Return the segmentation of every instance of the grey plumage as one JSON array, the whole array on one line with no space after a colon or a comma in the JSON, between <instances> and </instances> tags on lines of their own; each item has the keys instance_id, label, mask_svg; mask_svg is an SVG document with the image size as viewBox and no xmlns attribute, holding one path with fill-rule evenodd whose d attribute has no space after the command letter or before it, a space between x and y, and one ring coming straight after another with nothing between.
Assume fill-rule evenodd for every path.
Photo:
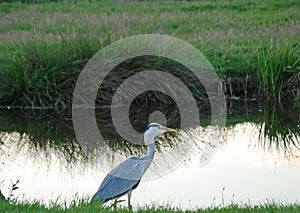
<instances>
[{"instance_id":1,"label":"grey plumage","mask_svg":"<svg viewBox=\"0 0 300 213\"><path fill-rule=\"evenodd\" d=\"M168 128L156 123L152 123L146 128L144 136L144 140L148 147L148 151L146 155L142 158L136 157L132 157L127 159L121 163L109 172L109 174L105 177L98 190L92 197L92 201L96 201L105 202L111 199L118 198L128 193L128 206L131 207L130 203L131 193L138 185L142 177L152 162L154 157L155 151L155 146L154 139L156 136L165 132L175 132L176 130Z\"/></svg>"}]
</instances>

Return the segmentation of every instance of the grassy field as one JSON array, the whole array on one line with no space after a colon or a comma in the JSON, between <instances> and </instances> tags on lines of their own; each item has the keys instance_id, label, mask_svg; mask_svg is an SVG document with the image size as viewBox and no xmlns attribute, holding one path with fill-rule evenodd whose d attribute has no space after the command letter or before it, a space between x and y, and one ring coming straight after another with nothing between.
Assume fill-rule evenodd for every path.
<instances>
[{"instance_id":1,"label":"grassy field","mask_svg":"<svg viewBox=\"0 0 300 213\"><path fill-rule=\"evenodd\" d=\"M243 1L234 0L218 2L212 1L190 2L165 1L159 2L122 2L90 1L61 1L57 2L43 1L15 1L8 3L4 2L0 3L0 95L1 105L16 105L34 107L57 107L70 108L73 90L78 76L82 68L93 55L103 47L122 38L139 34L154 33L170 35L184 40L190 43L200 50L209 60L215 68L219 76L224 82L243 76L245 81L242 85L244 90L249 90L248 95L260 93L265 97L282 97L285 91L289 91L295 100L300 98L299 88L300 70L299 66L300 4L298 0L260 1L249 0ZM250 75L259 80L259 86L255 88L250 88L247 81ZM229 94L236 95L234 89Z\"/></svg>"},{"instance_id":2,"label":"grassy field","mask_svg":"<svg viewBox=\"0 0 300 213\"><path fill-rule=\"evenodd\" d=\"M119 213L124 212L138 212L142 213L159 212L166 212L183 213L181 212L191 213L195 212L202 213L225 213L229 212L238 213L252 212L256 213L269 212L277 213L275 212L295 212L295 213L300 211L300 205L293 205L273 204L269 204L254 206L244 206L232 205L225 207L211 207L206 209L186 210L181 210L178 208L158 206L154 206L140 207L132 211L126 208L103 207L99 204L95 203L90 203L82 202L78 204L71 205L70 207L66 208L55 204L51 207L47 207L38 203L39 202L31 203L20 203L18 204L5 202L0 200L0 209L3 212L18 212L31 213L36 212L40 213L47 212L58 212L56 213L65 212L76 212L80 213L85 212L115 212Z\"/></svg>"}]
</instances>

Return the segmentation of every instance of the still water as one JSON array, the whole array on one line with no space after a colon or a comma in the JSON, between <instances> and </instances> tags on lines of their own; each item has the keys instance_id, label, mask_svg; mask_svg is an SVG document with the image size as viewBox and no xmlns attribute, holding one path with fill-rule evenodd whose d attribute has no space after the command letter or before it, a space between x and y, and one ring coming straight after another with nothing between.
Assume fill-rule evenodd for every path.
<instances>
[{"instance_id":1,"label":"still water","mask_svg":"<svg viewBox=\"0 0 300 213\"><path fill-rule=\"evenodd\" d=\"M179 131L175 134L159 137L157 144L157 152L153 162L140 184L134 192L131 199L133 206L142 206L146 204L167 204L185 209L193 209L199 207L226 205L233 203L240 204L257 204L271 201L292 203L300 201L300 194L298 188L300 184L300 120L299 108L288 111L285 107L274 105L262 106L257 103L233 103L228 109L227 125L221 129L221 133L217 146L211 146L207 152L207 145L212 135L216 135L216 128L207 124ZM27 112L16 110L1 110L0 115L0 187L3 194L7 197L12 184L19 180L18 189L13 192L13 196L19 200L39 200L47 204L54 202L68 202L77 197L90 197L95 193L109 169L128 157L134 155L142 156L147 150L145 146L131 145L109 131L110 126L105 124L99 125L99 129L104 128L103 132L107 146L93 148L92 152L86 153L77 141L73 130L71 116L50 112Z\"/></svg>"}]
</instances>

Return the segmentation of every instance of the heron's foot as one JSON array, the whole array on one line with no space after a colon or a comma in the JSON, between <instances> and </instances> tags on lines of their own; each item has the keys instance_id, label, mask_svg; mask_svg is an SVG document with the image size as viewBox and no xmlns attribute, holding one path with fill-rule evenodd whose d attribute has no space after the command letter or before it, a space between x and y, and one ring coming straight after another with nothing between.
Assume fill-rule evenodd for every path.
<instances>
[{"instance_id":1,"label":"heron's foot","mask_svg":"<svg viewBox=\"0 0 300 213\"><path fill-rule=\"evenodd\" d=\"M132 210L132 205L130 204L129 203L128 208L131 212Z\"/></svg>"}]
</instances>

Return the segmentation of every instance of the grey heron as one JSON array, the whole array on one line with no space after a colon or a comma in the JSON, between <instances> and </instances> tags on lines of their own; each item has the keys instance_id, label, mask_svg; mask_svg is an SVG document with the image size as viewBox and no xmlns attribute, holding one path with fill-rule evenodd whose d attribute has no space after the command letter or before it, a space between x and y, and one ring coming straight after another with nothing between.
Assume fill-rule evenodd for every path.
<instances>
[{"instance_id":1,"label":"grey heron","mask_svg":"<svg viewBox=\"0 0 300 213\"><path fill-rule=\"evenodd\" d=\"M104 179L99 188L97 192L92 196L92 201L99 201L103 203L107 201L112 199L116 199L128 193L128 207L131 208L130 200L132 191L137 187L142 177L152 162L154 157L155 151L155 137L166 132L175 132L177 130L163 126L157 123L150 123L146 128L144 134L144 141L148 148L147 154L143 158L135 157L131 157L127 159L111 170Z\"/></svg>"}]
</instances>

